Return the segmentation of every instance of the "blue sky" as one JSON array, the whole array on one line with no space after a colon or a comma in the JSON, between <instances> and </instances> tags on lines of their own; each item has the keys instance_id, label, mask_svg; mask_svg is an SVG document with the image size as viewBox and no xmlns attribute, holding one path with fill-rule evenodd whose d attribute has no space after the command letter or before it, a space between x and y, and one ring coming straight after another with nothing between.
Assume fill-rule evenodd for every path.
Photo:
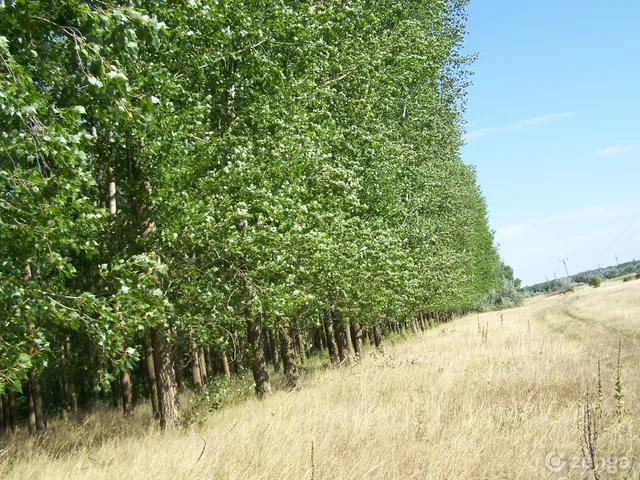
<instances>
[{"instance_id":1,"label":"blue sky","mask_svg":"<svg viewBox=\"0 0 640 480\"><path fill-rule=\"evenodd\" d=\"M560 259L568 258L569 273L614 264L616 254L621 262L640 257L640 94L640 36L637 25L640 14L640 1L559 0L472 0L468 8L468 34L465 51L478 53L468 94L466 144L462 151L463 160L477 167L479 181L489 206L491 227L495 229L501 255L526 285L565 274Z\"/></svg>"}]
</instances>

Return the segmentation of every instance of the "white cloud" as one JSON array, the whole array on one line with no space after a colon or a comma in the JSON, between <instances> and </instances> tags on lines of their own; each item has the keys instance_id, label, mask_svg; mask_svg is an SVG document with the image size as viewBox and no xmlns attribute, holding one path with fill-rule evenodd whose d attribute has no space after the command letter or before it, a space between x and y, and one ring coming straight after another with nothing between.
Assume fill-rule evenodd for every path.
<instances>
[{"instance_id":1,"label":"white cloud","mask_svg":"<svg viewBox=\"0 0 640 480\"><path fill-rule=\"evenodd\" d=\"M617 155L621 155L629 153L635 153L640 152L640 144L629 144L627 145L618 145L605 148L598 151L593 154L593 157L600 157Z\"/></svg>"},{"instance_id":2,"label":"white cloud","mask_svg":"<svg viewBox=\"0 0 640 480\"><path fill-rule=\"evenodd\" d=\"M510 124L489 127L473 130L467 133L464 137L466 141L472 141L484 137L501 133L519 130L532 126L549 122L569 117L571 113L556 113L530 118Z\"/></svg>"}]
</instances>

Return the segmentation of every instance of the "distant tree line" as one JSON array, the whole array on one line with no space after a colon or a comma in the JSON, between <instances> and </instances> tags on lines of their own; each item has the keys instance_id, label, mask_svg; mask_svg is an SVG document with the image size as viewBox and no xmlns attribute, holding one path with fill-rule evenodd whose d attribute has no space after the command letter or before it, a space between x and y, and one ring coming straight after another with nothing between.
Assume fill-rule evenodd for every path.
<instances>
[{"instance_id":1,"label":"distant tree line","mask_svg":"<svg viewBox=\"0 0 640 480\"><path fill-rule=\"evenodd\" d=\"M559 291L566 287L566 283L581 284L588 284L593 277L598 277L603 280L615 278L640 272L640 261L632 260L634 261L627 262L612 266L585 271L569 277L561 279L556 279L526 287L522 290L530 294L535 294Z\"/></svg>"}]
</instances>

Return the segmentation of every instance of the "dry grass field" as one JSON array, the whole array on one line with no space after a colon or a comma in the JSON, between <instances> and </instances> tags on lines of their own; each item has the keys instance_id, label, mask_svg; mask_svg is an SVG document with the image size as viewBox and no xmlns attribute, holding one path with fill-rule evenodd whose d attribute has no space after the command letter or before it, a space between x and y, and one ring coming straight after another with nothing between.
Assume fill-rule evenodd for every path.
<instances>
[{"instance_id":1,"label":"dry grass field","mask_svg":"<svg viewBox=\"0 0 640 480\"><path fill-rule=\"evenodd\" d=\"M469 316L387 347L385 357L370 351L364 360L347 368L307 368L302 389L291 392L279 391L265 401L251 400L235 403L178 432L164 434L155 429L143 405L127 426L111 412L97 412L72 427L64 425L36 439L18 438L0 452L0 478L13 479L238 479L512 479L639 478L640 464L640 282L611 281L596 289L583 287L571 294L535 298L519 309ZM590 440L584 436L585 393L588 389L590 401L586 411L592 416ZM615 392L618 379L618 343L621 347L621 395ZM598 397L598 359L601 363L601 401ZM589 447L595 447L596 473L590 460Z\"/></svg>"}]
</instances>

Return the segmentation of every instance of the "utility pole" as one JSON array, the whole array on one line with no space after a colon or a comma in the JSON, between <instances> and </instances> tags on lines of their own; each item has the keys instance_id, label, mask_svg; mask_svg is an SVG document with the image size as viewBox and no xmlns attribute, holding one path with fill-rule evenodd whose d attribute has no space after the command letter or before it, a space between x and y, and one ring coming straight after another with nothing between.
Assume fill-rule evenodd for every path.
<instances>
[{"instance_id":1,"label":"utility pole","mask_svg":"<svg viewBox=\"0 0 640 480\"><path fill-rule=\"evenodd\" d=\"M619 266L619 262L618 257L619 256L615 255L616 263L617 266Z\"/></svg>"},{"instance_id":2,"label":"utility pole","mask_svg":"<svg viewBox=\"0 0 640 480\"><path fill-rule=\"evenodd\" d=\"M569 277L569 275L566 263L568 259L569 258L567 258L559 260L560 263L563 263L565 270L567 278Z\"/></svg>"}]
</instances>

